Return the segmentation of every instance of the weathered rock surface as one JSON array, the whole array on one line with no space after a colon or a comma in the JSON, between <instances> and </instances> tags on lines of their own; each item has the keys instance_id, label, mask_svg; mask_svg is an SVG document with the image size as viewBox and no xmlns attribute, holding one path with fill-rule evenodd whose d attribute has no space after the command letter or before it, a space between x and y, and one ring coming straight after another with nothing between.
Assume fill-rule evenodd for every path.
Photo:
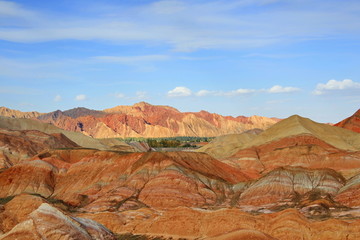
<instances>
[{"instance_id":1,"label":"weathered rock surface","mask_svg":"<svg viewBox=\"0 0 360 240\"><path fill-rule=\"evenodd\" d=\"M5 210L0 215L0 224L1 230L4 234L0 235L0 240L21 239L34 239L38 240L43 239L84 239L88 240L97 239L116 240L115 236L107 229L103 226L94 221L89 219L79 218L69 216L45 202L40 197L26 195L22 195L15 198L5 205Z\"/></svg>"},{"instance_id":2,"label":"weathered rock surface","mask_svg":"<svg viewBox=\"0 0 360 240\"><path fill-rule=\"evenodd\" d=\"M347 129L355 132L360 133L360 108L358 111L353 114L353 115L348 118L345 119L334 125L335 126Z\"/></svg>"},{"instance_id":3,"label":"weathered rock surface","mask_svg":"<svg viewBox=\"0 0 360 240\"><path fill-rule=\"evenodd\" d=\"M360 220L349 221L345 221L333 219L322 221L311 221L304 217L301 213L294 209L288 209L276 213L256 215L244 212L238 209L205 210L180 207L170 209L166 211L150 211L146 209L132 210L119 213L114 212L100 213L85 213L79 214L79 217L84 217L93 219L103 224L108 228L115 232L120 233L130 232L135 234L167 237L193 239L206 238L221 239L222 235L226 239L251 239L277 239L281 240L296 239L303 240L324 239L335 240L358 239L360 236ZM249 237L247 238L235 238L240 237Z\"/></svg>"},{"instance_id":4,"label":"weathered rock surface","mask_svg":"<svg viewBox=\"0 0 360 240\"><path fill-rule=\"evenodd\" d=\"M346 185L341 188L335 199L339 202L347 206L352 207L360 207L360 174L358 174L353 177L347 181Z\"/></svg>"},{"instance_id":5,"label":"weathered rock surface","mask_svg":"<svg viewBox=\"0 0 360 240\"><path fill-rule=\"evenodd\" d=\"M26 162L19 164L7 169L0 173L0 198L17 195L23 193L28 193L39 194L45 197L49 196L53 193L55 182L54 176L57 169L50 164L40 160L36 160L34 161Z\"/></svg>"},{"instance_id":6,"label":"weathered rock surface","mask_svg":"<svg viewBox=\"0 0 360 240\"><path fill-rule=\"evenodd\" d=\"M6 168L13 165L17 163L21 160L31 157L46 149L57 148L71 148L78 147L78 145L70 140L61 133L57 134L48 134L35 130L26 130L18 131L14 130L0 129L0 168Z\"/></svg>"},{"instance_id":7,"label":"weathered rock surface","mask_svg":"<svg viewBox=\"0 0 360 240\"><path fill-rule=\"evenodd\" d=\"M89 211L106 210L147 206L163 208L178 206L208 206L219 204L230 204L226 196L232 194L232 184L247 181L248 177L240 171L217 160L205 154L186 152L174 152L162 153L154 152L144 153L122 154L111 152L88 150L80 150L64 151L58 150L40 154L38 158L65 170L59 172L56 176L56 187L52 196L74 206L82 206Z\"/></svg>"},{"instance_id":8,"label":"weathered rock surface","mask_svg":"<svg viewBox=\"0 0 360 240\"><path fill-rule=\"evenodd\" d=\"M272 171L248 186L241 194L239 200L239 206L247 205L248 206L256 206L270 204L278 208L285 205L295 206L300 200L303 195L313 192L320 193L319 199L323 199L321 195L333 197L336 195L340 188L344 186L346 181L342 175L333 170L327 169L321 169L313 170L301 168L287 167L282 167Z\"/></svg>"}]
</instances>

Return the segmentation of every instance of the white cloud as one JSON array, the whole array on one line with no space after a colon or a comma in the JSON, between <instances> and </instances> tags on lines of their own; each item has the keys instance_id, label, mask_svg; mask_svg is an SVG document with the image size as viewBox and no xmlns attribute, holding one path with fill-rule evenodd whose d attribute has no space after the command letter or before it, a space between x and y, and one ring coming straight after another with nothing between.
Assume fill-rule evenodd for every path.
<instances>
[{"instance_id":1,"label":"white cloud","mask_svg":"<svg viewBox=\"0 0 360 240\"><path fill-rule=\"evenodd\" d=\"M180 86L178 87L176 87L172 90L168 91L167 96L172 97L184 97L192 95L192 91L188 88Z\"/></svg>"},{"instance_id":2,"label":"white cloud","mask_svg":"<svg viewBox=\"0 0 360 240\"><path fill-rule=\"evenodd\" d=\"M199 97L212 96L229 96L227 97L245 95L255 93L267 92L270 93L289 93L293 92L300 91L300 89L295 87L283 87L279 85L276 85L268 89L254 89L240 88L235 90L227 91L222 91L220 90L216 91L212 91L204 89L194 93L194 95ZM185 87L176 87L176 88L168 92L168 96L173 96L171 97L178 96L188 96L193 95L192 91L189 89Z\"/></svg>"},{"instance_id":3,"label":"white cloud","mask_svg":"<svg viewBox=\"0 0 360 240\"><path fill-rule=\"evenodd\" d=\"M298 91L301 89L294 87L283 87L279 85L276 85L267 90L270 93L289 93Z\"/></svg>"},{"instance_id":4,"label":"white cloud","mask_svg":"<svg viewBox=\"0 0 360 240\"><path fill-rule=\"evenodd\" d=\"M80 101L86 100L87 96L86 98L86 95L82 94L78 95L75 97L75 100Z\"/></svg>"},{"instance_id":5,"label":"white cloud","mask_svg":"<svg viewBox=\"0 0 360 240\"><path fill-rule=\"evenodd\" d=\"M360 89L360 82L354 82L353 80L349 79L345 79L341 81L334 80L330 80L326 83L325 84L321 83L317 84L316 88L313 92L313 94L318 95L320 95L325 94L329 92L339 90L337 91L346 90L351 90Z\"/></svg>"},{"instance_id":6,"label":"white cloud","mask_svg":"<svg viewBox=\"0 0 360 240\"><path fill-rule=\"evenodd\" d=\"M57 95L54 97L54 101L57 102L61 101L62 99L61 95Z\"/></svg>"}]
</instances>

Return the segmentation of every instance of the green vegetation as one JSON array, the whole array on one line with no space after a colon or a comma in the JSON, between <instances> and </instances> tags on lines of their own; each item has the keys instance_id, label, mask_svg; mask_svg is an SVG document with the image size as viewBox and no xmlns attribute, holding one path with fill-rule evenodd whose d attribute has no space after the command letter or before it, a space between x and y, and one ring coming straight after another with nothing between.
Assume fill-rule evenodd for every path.
<instances>
[{"instance_id":1,"label":"green vegetation","mask_svg":"<svg viewBox=\"0 0 360 240\"><path fill-rule=\"evenodd\" d=\"M1 198L0 199L0 204L3 205L7 203L12 200L15 196L7 196L9 197Z\"/></svg>"},{"instance_id":2,"label":"green vegetation","mask_svg":"<svg viewBox=\"0 0 360 240\"><path fill-rule=\"evenodd\" d=\"M181 136L179 137L175 137L157 138L142 138L144 137L138 138L133 138L135 137L127 138L116 138L119 140L127 142L137 141L140 142L146 142L149 140L154 140L159 141L163 140L170 141L178 141L182 143L191 142L208 142L215 138L216 137L195 137L185 136Z\"/></svg>"},{"instance_id":3,"label":"green vegetation","mask_svg":"<svg viewBox=\"0 0 360 240\"><path fill-rule=\"evenodd\" d=\"M117 138L118 140L126 142L147 142L151 148L182 148L197 147L193 144L195 143L202 142L210 142L215 137L197 137L183 136L182 137L178 137L156 138L142 138L144 137L137 138L133 137L129 138Z\"/></svg>"}]
</instances>

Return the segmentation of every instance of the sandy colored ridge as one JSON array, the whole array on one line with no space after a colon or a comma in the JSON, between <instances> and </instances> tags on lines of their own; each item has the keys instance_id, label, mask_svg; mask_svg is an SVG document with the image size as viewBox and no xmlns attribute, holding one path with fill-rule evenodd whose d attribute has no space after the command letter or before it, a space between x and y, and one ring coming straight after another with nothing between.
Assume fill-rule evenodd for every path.
<instances>
[{"instance_id":1,"label":"sandy colored ridge","mask_svg":"<svg viewBox=\"0 0 360 240\"><path fill-rule=\"evenodd\" d=\"M37 111L27 112L23 112L16 110L11 109L4 107L0 107L0 116L2 116L14 118L36 118L42 115L43 115L43 113L35 112Z\"/></svg>"},{"instance_id":2,"label":"sandy colored ridge","mask_svg":"<svg viewBox=\"0 0 360 240\"><path fill-rule=\"evenodd\" d=\"M246 133L223 136L217 138L207 145L199 149L198 151L207 153L219 159L228 157L239 150L270 143L281 139L299 135L310 135L338 149L349 151L360 151L360 134L354 132L349 130L315 122L309 119L294 115L275 124L258 135L250 134Z\"/></svg>"},{"instance_id":3,"label":"sandy colored ridge","mask_svg":"<svg viewBox=\"0 0 360 240\"><path fill-rule=\"evenodd\" d=\"M349 130L336 127L326 124L318 123L306 118L296 115L294 115L277 123L271 127L243 146L244 148L261 145L273 141L286 137L304 134L309 134L337 148L345 150L354 151L360 151L360 135Z\"/></svg>"}]
</instances>

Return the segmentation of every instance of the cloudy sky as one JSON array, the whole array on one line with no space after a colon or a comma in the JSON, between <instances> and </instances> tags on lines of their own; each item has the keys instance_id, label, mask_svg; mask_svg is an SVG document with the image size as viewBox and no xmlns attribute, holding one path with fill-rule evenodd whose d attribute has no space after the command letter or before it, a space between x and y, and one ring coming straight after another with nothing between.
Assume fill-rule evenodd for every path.
<instances>
[{"instance_id":1,"label":"cloudy sky","mask_svg":"<svg viewBox=\"0 0 360 240\"><path fill-rule=\"evenodd\" d=\"M354 113L360 106L360 1L356 0L213 0L165 0L161 1L139 0L75 0L44 1L40 0L0 1L0 105L19 110L47 112L58 109L63 110L81 106L99 110L120 105L128 105L143 101L158 105L170 105L182 111L194 111L205 110L225 115L258 115L282 118L297 114L322 122L336 122Z\"/></svg>"}]
</instances>

